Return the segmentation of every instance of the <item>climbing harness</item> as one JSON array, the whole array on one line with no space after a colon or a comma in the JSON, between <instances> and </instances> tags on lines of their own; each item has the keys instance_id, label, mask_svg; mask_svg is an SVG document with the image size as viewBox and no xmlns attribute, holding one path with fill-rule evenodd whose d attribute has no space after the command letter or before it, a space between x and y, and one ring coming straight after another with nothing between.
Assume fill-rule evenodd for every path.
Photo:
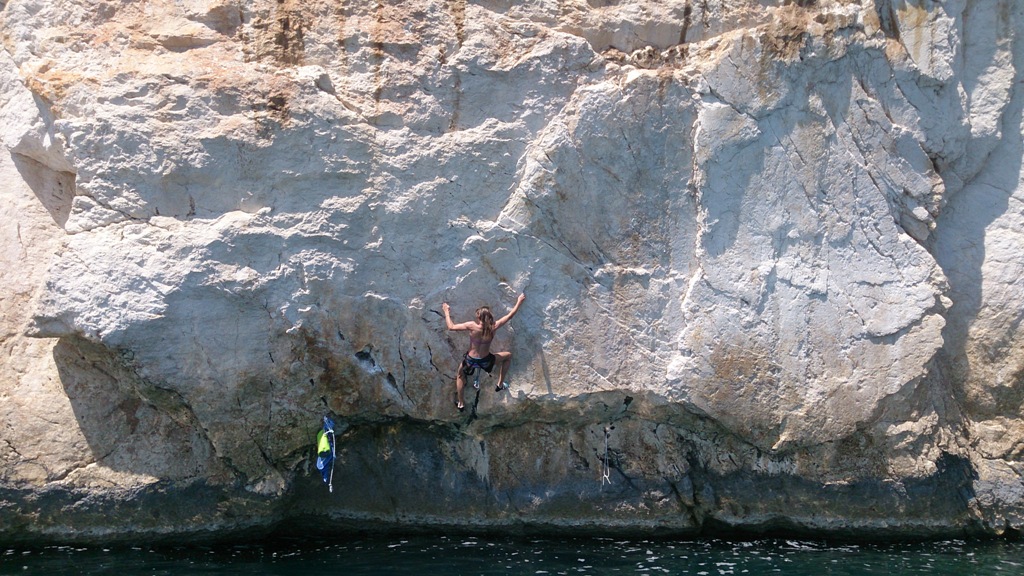
<instances>
[{"instance_id":1,"label":"climbing harness","mask_svg":"<svg viewBox=\"0 0 1024 576\"><path fill-rule=\"evenodd\" d=\"M333 476L335 456L335 434L334 430L335 424L329 416L325 415L323 418L323 427L317 434L317 454L316 467L321 473L324 482L328 484L329 492L333 493Z\"/></svg>"}]
</instances>

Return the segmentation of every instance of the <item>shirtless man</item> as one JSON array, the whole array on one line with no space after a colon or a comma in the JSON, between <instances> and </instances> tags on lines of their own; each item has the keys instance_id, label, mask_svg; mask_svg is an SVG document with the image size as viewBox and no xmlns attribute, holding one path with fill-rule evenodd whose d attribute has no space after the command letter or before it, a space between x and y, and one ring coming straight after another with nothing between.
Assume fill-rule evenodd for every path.
<instances>
[{"instance_id":1,"label":"shirtless man","mask_svg":"<svg viewBox=\"0 0 1024 576\"><path fill-rule=\"evenodd\" d=\"M513 318L520 308L526 296L520 293L514 308L496 322L488 306L481 307L476 312L476 320L457 324L453 323L450 316L450 309L447 303L442 304L448 330L456 331L470 331L470 348L460 364L456 379L457 407L460 411L465 408L463 392L466 377L478 368L486 371L490 374L496 362L500 365L496 392L509 388L504 378L513 355L508 351L492 353L490 348L495 332Z\"/></svg>"}]
</instances>

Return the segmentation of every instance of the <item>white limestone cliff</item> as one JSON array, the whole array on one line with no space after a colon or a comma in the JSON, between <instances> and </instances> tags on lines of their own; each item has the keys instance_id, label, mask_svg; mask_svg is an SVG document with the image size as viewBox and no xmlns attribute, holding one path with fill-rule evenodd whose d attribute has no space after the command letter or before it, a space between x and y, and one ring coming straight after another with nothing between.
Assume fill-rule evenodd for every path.
<instances>
[{"instance_id":1,"label":"white limestone cliff","mask_svg":"<svg viewBox=\"0 0 1024 576\"><path fill-rule=\"evenodd\" d=\"M572 526L697 532L715 526L907 533L999 532L1022 527L1021 273L1021 63L1024 7L1010 0L894 0L590 2L410 1L382 4L215 0L138 3L14 0L0 3L4 49L0 54L2 313L0 384L0 536L108 537L268 526L309 510L302 496L320 488L310 465L313 432L325 412L339 421L339 489L323 519L405 524ZM453 378L467 341L443 328L442 301L462 320L483 303L506 311L522 291L528 301L495 345L514 351L509 393L471 392L465 414L453 409Z\"/></svg>"}]
</instances>

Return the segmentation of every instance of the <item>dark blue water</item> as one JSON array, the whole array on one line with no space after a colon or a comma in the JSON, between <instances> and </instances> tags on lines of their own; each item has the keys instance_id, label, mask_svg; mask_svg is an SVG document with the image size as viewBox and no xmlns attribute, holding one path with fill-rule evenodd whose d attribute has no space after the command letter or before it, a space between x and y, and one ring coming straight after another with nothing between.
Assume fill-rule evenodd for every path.
<instances>
[{"instance_id":1,"label":"dark blue water","mask_svg":"<svg viewBox=\"0 0 1024 576\"><path fill-rule=\"evenodd\" d=\"M891 544L830 544L810 541L769 539L750 541L695 540L691 541L608 539L497 538L427 536L405 537L375 536L355 539L317 540L281 539L265 542L204 547L113 547L91 546L0 549L0 574L43 575L192 575L215 574L275 575L490 575L683 574L701 576L782 574L790 576L855 575L1024 575L1024 543L1001 541L974 542L958 541Z\"/></svg>"}]
</instances>

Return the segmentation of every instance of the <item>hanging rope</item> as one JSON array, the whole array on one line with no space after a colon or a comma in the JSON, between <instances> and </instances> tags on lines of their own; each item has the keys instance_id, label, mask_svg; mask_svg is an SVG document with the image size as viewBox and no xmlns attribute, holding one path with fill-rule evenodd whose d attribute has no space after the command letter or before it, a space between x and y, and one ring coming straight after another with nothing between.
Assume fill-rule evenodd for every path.
<instances>
[{"instance_id":1,"label":"hanging rope","mask_svg":"<svg viewBox=\"0 0 1024 576\"><path fill-rule=\"evenodd\" d=\"M604 427L604 455L602 467L602 478L601 482L602 486L606 483L611 484L610 477L609 446L610 427Z\"/></svg>"},{"instance_id":2,"label":"hanging rope","mask_svg":"<svg viewBox=\"0 0 1024 576\"><path fill-rule=\"evenodd\" d=\"M333 476L336 452L335 445L335 436L333 428L328 431L328 432L331 449L331 466L328 484L329 484L329 493L333 493Z\"/></svg>"},{"instance_id":3,"label":"hanging rope","mask_svg":"<svg viewBox=\"0 0 1024 576\"><path fill-rule=\"evenodd\" d=\"M329 492L333 493L333 476L336 452L336 439L333 420L326 414L323 418L323 428L317 433L316 444L316 468L320 472L323 482L328 484L329 488Z\"/></svg>"}]
</instances>

